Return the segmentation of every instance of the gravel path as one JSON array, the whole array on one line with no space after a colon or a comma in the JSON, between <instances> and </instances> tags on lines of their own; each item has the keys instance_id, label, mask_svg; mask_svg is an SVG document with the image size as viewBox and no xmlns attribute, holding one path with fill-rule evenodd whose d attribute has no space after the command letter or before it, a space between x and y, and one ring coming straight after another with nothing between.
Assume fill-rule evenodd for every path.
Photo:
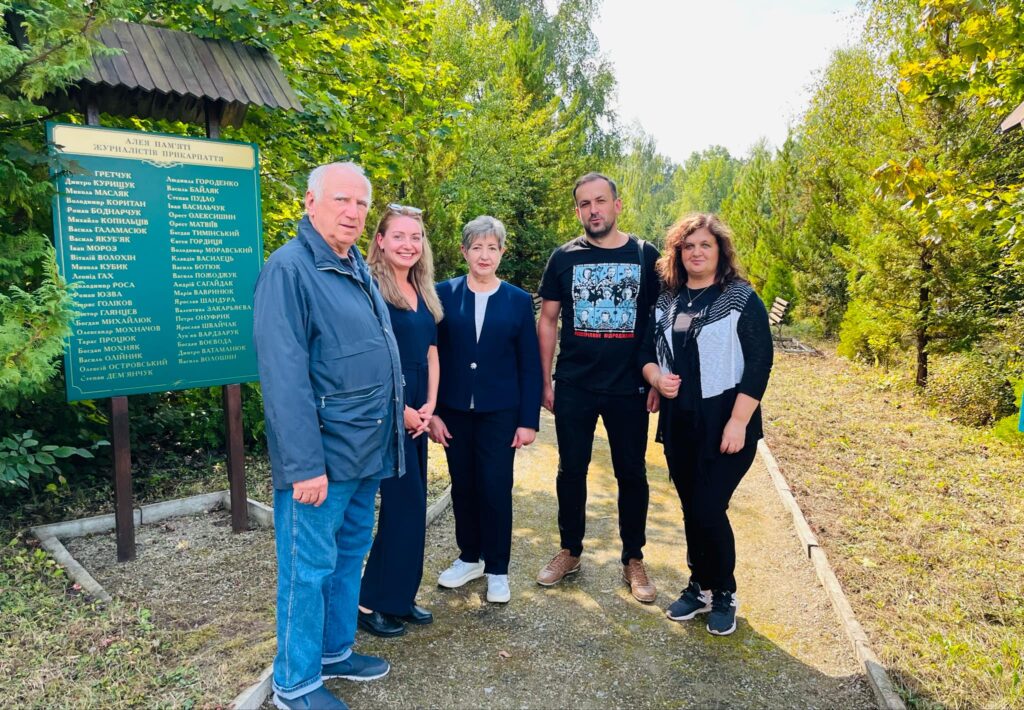
<instances>
[{"instance_id":1,"label":"gravel path","mask_svg":"<svg viewBox=\"0 0 1024 710\"><path fill-rule=\"evenodd\" d=\"M451 513L436 522L428 533L426 571L419 602L434 611L436 620L432 626L413 628L402 638L384 640L361 634L357 649L389 658L394 667L387 678L369 684L330 681L331 687L353 707L520 707L524 708L601 707L787 707L820 708L873 706L872 696L826 596L804 554L759 458L741 485L730 508L738 543L739 625L736 633L724 639L710 636L699 621L678 624L665 618L664 611L685 584L681 514L659 444L650 443L648 458L651 499L645 557L660 594L652 606L635 602L620 579L615 489L606 442L599 431L589 482L588 530L581 574L559 586L545 590L534 583L535 574L558 548L554 475L557 458L551 417L545 417L538 442L518 455L516 473L514 537L510 575L513 597L508 605L486 604L483 578L454 591L436 587L436 576L456 554Z\"/></svg>"},{"instance_id":2,"label":"gravel path","mask_svg":"<svg viewBox=\"0 0 1024 710\"><path fill-rule=\"evenodd\" d=\"M615 487L605 437L599 432L589 482L588 532L582 572L557 587L541 588L534 581L536 572L558 549L554 479L557 460L551 417L545 416L537 443L519 453L516 472L514 533L511 575L513 598L506 606L485 603L485 580L476 580L456 591L436 587L436 576L456 554L452 516L449 511L428 530L425 577L419 603L435 611L436 623L387 640L359 634L358 650L385 656L394 666L388 677L372 683L328 682L354 708L433 708L780 707L823 708L872 706L872 696L826 596L800 546L763 465L758 460L734 496L731 514L738 542L739 622L737 633L725 638L709 636L700 620L678 624L663 615L685 583L681 512L665 467L661 446L651 442L648 458L651 499L645 555L660 596L651 606L635 602L620 579ZM225 699L250 683L273 655L273 551L269 530L231 536L225 512L140 527L140 560L124 566L114 563L113 534L70 540L68 549L112 591L153 609L153 622L176 631L178 642L195 645L206 697ZM444 456L436 446L430 456Z\"/></svg>"}]
</instances>

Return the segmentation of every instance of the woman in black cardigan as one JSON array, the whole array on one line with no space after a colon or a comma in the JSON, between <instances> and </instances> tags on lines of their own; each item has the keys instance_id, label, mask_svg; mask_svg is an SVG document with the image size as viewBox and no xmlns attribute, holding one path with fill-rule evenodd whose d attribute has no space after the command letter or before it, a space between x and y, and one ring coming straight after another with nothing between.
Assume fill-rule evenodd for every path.
<instances>
[{"instance_id":1,"label":"woman in black cardigan","mask_svg":"<svg viewBox=\"0 0 1024 710\"><path fill-rule=\"evenodd\" d=\"M532 300L528 293L499 279L495 274L504 252L505 228L499 220L483 215L469 222L463 229L462 251L469 268L469 274L438 284L437 291L444 310L444 319L439 323L438 344L441 373L437 412L428 425L431 438L445 447L452 484L452 502L460 556L439 576L438 584L453 589L486 574L488 602L509 602L508 570L511 544L513 463L516 450L533 442L538 428L542 386L540 360Z\"/></svg>"},{"instance_id":2,"label":"woman in black cardigan","mask_svg":"<svg viewBox=\"0 0 1024 710\"><path fill-rule=\"evenodd\" d=\"M663 443L669 470L682 504L690 579L688 586L666 612L670 619L682 621L710 611L707 628L712 635L730 635L736 628L735 540L727 514L729 499L753 461L762 431L760 403L767 385L774 353L766 309L749 284L740 275L729 229L713 214L690 214L679 220L666 234L665 249L656 266L663 284L641 353L644 378L668 401L662 403L657 438Z\"/></svg>"}]
</instances>

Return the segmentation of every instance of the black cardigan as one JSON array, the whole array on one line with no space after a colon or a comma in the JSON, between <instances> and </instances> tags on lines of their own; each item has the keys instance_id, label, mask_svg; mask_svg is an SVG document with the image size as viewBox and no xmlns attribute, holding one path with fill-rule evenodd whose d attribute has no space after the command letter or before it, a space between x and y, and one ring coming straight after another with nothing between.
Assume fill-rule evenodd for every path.
<instances>
[{"instance_id":1,"label":"black cardigan","mask_svg":"<svg viewBox=\"0 0 1024 710\"><path fill-rule=\"evenodd\" d=\"M695 415L700 459L719 457L722 432L731 416L737 395L743 393L757 400L763 399L773 361L773 344L766 310L763 303L747 283L738 281L727 285L723 291L690 325L698 352L700 379L695 385L700 389ZM661 348L663 362L659 362L657 342L659 337L671 338L677 295L663 289L639 353L640 368L652 363L668 367L677 373L673 353ZM742 373L729 372L730 357L712 357L711 353L701 351L702 343L709 343L713 337L721 347L723 338L727 340L730 348L739 348L742 354ZM662 398L656 439L665 445L667 455L671 455L672 437L668 436L675 410L674 401ZM747 426L745 439L748 444L763 437L761 407L757 406ZM721 391L705 392L702 384L710 380L729 383Z\"/></svg>"}]
</instances>

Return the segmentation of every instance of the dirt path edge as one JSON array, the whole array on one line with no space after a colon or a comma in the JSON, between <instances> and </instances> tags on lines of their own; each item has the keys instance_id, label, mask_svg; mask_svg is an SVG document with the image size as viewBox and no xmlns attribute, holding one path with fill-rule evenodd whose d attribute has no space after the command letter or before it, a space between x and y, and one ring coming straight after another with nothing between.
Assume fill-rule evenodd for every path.
<instances>
[{"instance_id":1,"label":"dirt path edge","mask_svg":"<svg viewBox=\"0 0 1024 710\"><path fill-rule=\"evenodd\" d=\"M819 544L765 440L761 439L758 445L758 452L771 477L774 486L784 506L791 514L797 534L807 553L841 623L859 661L863 666L879 707L889 710L906 710L906 706L894 688L884 665L874 652L866 633L858 621L837 577L832 569L825 552Z\"/></svg>"}]
</instances>

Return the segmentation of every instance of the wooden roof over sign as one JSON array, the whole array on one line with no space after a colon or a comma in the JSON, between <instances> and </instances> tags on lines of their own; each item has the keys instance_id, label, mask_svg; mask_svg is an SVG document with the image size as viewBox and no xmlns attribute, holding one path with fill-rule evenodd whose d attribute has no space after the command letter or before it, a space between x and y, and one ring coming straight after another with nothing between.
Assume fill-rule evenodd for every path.
<instances>
[{"instance_id":1,"label":"wooden roof over sign","mask_svg":"<svg viewBox=\"0 0 1024 710\"><path fill-rule=\"evenodd\" d=\"M58 109L83 109L82 103L95 103L100 112L202 123L207 102L213 102L221 108L221 124L240 126L250 105L281 109L303 110L271 52L237 42L200 38L190 33L130 22L111 22L99 30L98 38L105 46L120 51L102 56L94 56L91 67L78 82L60 94L49 97L47 103Z\"/></svg>"}]
</instances>

